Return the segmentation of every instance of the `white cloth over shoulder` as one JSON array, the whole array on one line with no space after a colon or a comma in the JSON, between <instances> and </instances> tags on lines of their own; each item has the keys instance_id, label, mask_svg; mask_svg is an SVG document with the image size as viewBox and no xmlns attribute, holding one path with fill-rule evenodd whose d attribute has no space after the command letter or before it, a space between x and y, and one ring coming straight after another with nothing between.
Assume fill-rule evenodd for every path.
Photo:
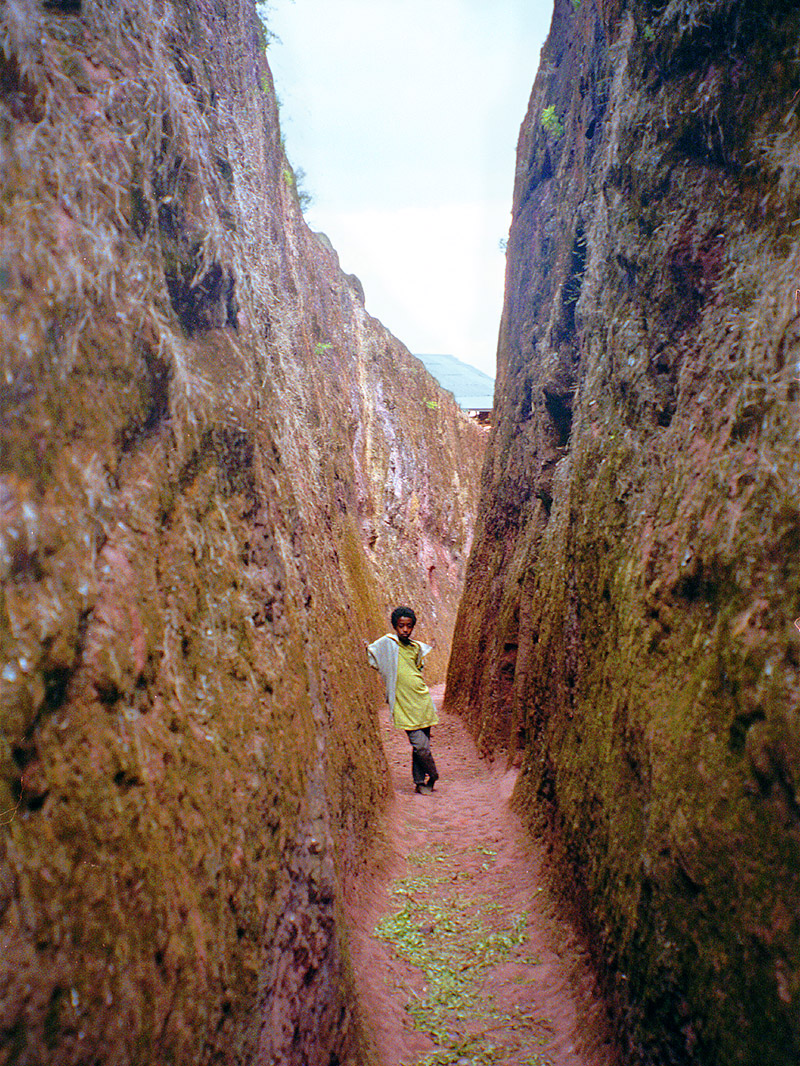
<instances>
[{"instance_id":1,"label":"white cloth over shoulder","mask_svg":"<svg viewBox=\"0 0 800 1066\"><path fill-rule=\"evenodd\" d=\"M396 635L391 633L383 636L368 646L367 651L369 664L381 674L385 685L387 702L391 711L394 711L399 651L398 650L398 639ZM432 646L417 641L413 641L420 649L420 658L423 659L432 650Z\"/></svg>"}]
</instances>

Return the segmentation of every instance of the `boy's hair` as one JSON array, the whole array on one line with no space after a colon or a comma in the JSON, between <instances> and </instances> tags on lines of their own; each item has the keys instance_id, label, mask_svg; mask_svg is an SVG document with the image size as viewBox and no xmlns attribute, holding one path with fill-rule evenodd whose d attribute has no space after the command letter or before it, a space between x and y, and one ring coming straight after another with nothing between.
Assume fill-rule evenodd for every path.
<instances>
[{"instance_id":1,"label":"boy's hair","mask_svg":"<svg viewBox=\"0 0 800 1066\"><path fill-rule=\"evenodd\" d=\"M415 625L417 620L414 610L409 607L403 606L398 606L393 611L391 615L391 624L395 629L400 618L405 617L410 618Z\"/></svg>"}]
</instances>

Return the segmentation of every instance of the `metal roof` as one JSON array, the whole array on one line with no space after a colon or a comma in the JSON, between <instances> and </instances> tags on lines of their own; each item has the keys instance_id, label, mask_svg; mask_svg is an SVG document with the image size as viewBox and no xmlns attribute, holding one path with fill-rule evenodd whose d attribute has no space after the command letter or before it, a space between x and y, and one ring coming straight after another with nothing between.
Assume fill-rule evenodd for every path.
<instances>
[{"instance_id":1,"label":"metal roof","mask_svg":"<svg viewBox=\"0 0 800 1066\"><path fill-rule=\"evenodd\" d=\"M478 369L450 355L436 354L421 354L415 353L415 357L421 361L429 372L443 388L452 393L460 407L465 410L489 411L493 408L494 379Z\"/></svg>"}]
</instances>

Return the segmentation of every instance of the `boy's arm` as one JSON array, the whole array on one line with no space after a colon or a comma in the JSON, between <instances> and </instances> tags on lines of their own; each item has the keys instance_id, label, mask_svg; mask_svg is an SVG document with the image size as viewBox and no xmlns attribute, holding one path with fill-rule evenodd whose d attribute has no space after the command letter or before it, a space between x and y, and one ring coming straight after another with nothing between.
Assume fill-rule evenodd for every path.
<instances>
[{"instance_id":1,"label":"boy's arm","mask_svg":"<svg viewBox=\"0 0 800 1066\"><path fill-rule=\"evenodd\" d=\"M373 669L378 670L380 669L377 659L375 649L378 642L377 641L370 644L364 640L364 647L366 651L368 663Z\"/></svg>"}]
</instances>

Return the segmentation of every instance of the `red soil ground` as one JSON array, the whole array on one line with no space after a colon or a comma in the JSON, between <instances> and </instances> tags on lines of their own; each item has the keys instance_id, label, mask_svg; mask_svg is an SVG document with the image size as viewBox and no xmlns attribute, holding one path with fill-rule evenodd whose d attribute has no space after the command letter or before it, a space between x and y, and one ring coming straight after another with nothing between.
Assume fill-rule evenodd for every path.
<instances>
[{"instance_id":1,"label":"red soil ground","mask_svg":"<svg viewBox=\"0 0 800 1066\"><path fill-rule=\"evenodd\" d=\"M442 1053L437 1061L472 1066L492 1061L505 1066L615 1066L618 1060L607 1034L605 1009L580 944L570 926L557 916L539 854L508 805L517 772L482 762L459 717L440 714L441 723L432 730L432 748L441 777L432 796L415 794L410 772L410 747L404 733L393 728L387 707L381 713L382 734L396 793L389 812L387 830L391 857L384 878L365 887L351 903L351 925L356 976L367 1023L373 1034L379 1066L415 1066L438 1049L428 1032L416 1030L404 1005L426 995L425 973L395 955L391 944L375 935L376 924L410 899L415 907L414 892L399 897L391 891L399 878L433 875L436 883L420 896L420 903L430 899L452 909L454 897L474 919L494 929L527 911L526 938L506 956L480 973L480 1004L492 1004L490 1020L481 1009L472 1017L461 1017L459 1036L476 1038L464 1054ZM438 708L441 704L443 686L431 690Z\"/></svg>"}]
</instances>

